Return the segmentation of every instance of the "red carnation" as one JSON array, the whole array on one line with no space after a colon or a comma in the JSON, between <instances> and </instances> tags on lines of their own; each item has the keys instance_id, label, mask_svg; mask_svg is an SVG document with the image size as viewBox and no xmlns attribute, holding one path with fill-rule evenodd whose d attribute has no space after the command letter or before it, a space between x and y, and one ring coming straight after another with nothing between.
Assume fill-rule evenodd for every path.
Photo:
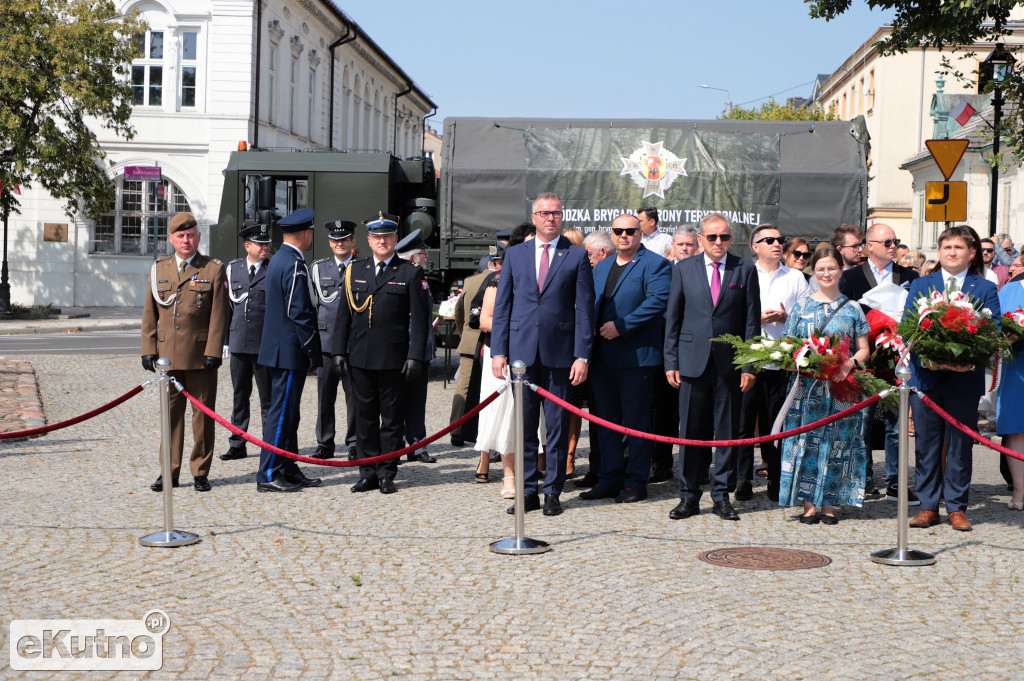
<instances>
[{"instance_id":1,"label":"red carnation","mask_svg":"<svg viewBox=\"0 0 1024 681\"><path fill-rule=\"evenodd\" d=\"M921 328L927 330L931 328L933 324L933 320L929 318L925 318L920 324Z\"/></svg>"},{"instance_id":2,"label":"red carnation","mask_svg":"<svg viewBox=\"0 0 1024 681\"><path fill-rule=\"evenodd\" d=\"M969 323L966 327L967 331L971 334L973 334L977 333L978 329L978 328L975 324L971 324Z\"/></svg>"}]
</instances>

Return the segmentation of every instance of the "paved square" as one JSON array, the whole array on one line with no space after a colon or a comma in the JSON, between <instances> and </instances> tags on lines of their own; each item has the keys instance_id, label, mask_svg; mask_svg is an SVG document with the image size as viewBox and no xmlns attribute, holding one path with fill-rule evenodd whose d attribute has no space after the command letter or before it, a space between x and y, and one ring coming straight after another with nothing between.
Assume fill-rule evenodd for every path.
<instances>
[{"instance_id":1,"label":"paved square","mask_svg":"<svg viewBox=\"0 0 1024 681\"><path fill-rule=\"evenodd\" d=\"M554 545L547 555L517 557L492 554L487 543L513 534L498 483L474 484L475 451L433 445L438 464L405 463L399 468L397 495L350 494L354 469L316 468L326 485L289 495L255 494L256 456L212 465L213 492L196 494L187 471L174 495L176 525L202 535L201 544L177 549L144 548L136 539L163 527L161 497L147 489L158 473L158 396L151 388L120 407L86 423L25 442L0 442L0 624L3 632L0 677L53 678L49 673L12 672L6 650L11 619L74 618L134 619L157 607L171 615L162 669L146 678L457 679L1023 679L1024 651L1024 513L1010 511L994 453L976 446L970 533L955 533L948 524L910 532L910 546L938 555L932 567L900 568L872 564L869 553L896 545L895 504L875 498L862 509L846 509L838 526L804 526L792 520L796 511L769 504L760 486L752 502L739 502L740 522L720 522L705 494L701 516L678 522L666 517L676 502L674 482L654 485L646 503L580 502L570 482L562 499L567 513L555 518L527 515L527 533ZM105 403L149 377L134 356L38 356L26 356L37 372L47 422L64 420ZM752 571L715 567L697 560L701 551L732 546L764 546L821 552L833 559L826 568L791 571ZM437 379L429 386L428 431L446 426L451 394ZM313 451L315 384L307 383L300 434L303 454ZM227 370L222 368L218 412L229 413L230 388ZM110 678L110 673L67 674L63 678ZM216 453L226 450L226 431L220 431Z\"/></svg>"}]
</instances>

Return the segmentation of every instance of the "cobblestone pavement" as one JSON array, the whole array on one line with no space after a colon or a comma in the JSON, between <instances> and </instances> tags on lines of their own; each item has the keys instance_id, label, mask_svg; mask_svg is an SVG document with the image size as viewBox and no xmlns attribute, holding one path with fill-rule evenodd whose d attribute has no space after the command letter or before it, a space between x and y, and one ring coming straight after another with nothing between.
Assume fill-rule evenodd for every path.
<instances>
[{"instance_id":1,"label":"cobblestone pavement","mask_svg":"<svg viewBox=\"0 0 1024 681\"><path fill-rule=\"evenodd\" d=\"M838 527L795 523L795 511L768 504L761 485L751 502L739 502L740 522L723 522L710 513L706 495L701 516L678 522L666 516L676 502L673 483L656 484L647 503L580 502L569 484L561 517L527 516L527 533L554 545L547 555L515 557L489 553L488 543L513 533L497 483L474 484L475 451L432 445L438 464L402 464L395 495L349 493L357 475L352 469L318 468L326 485L291 495L256 495L255 457L212 465L213 492L196 494L186 471L174 495L177 526L201 534L201 544L177 549L144 548L136 539L162 527L161 498L147 489L158 472L157 394L151 388L110 413L47 437L0 445L0 580L0 677L53 678L51 673L12 672L7 663L9 624L12 619L71 618L135 619L157 607L171 615L162 669L147 678L456 679L1024 679L1024 589L1019 580L1024 557L1023 513L1008 511L994 453L976 447L970 533L955 533L948 524L910 532L911 547L937 554L934 567L888 567L870 562L870 552L896 545L895 504L876 499L845 513ZM29 358L37 372L46 418L53 423L105 403L147 378L136 357L90 356L69 361L39 355ZM733 546L795 548L825 553L834 562L820 569L770 572L715 567L697 560L700 551ZM452 388L433 381L430 388L428 431L446 425ZM313 451L314 384L308 381L303 398L302 451ZM228 373L222 368L219 413L229 412ZM139 673L67 675L55 678L139 678Z\"/></svg>"}]
</instances>

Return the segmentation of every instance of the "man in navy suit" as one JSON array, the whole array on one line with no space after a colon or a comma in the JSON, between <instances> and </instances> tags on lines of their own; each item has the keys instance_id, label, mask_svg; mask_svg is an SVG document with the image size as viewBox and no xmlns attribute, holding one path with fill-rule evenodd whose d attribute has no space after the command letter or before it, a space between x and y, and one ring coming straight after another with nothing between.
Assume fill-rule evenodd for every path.
<instances>
[{"instance_id":1,"label":"man in navy suit","mask_svg":"<svg viewBox=\"0 0 1024 681\"><path fill-rule=\"evenodd\" d=\"M521 360L527 365L526 379L567 400L570 384L578 385L587 379L594 330L592 320L594 297L593 276L587 252L561 235L563 216L561 199L553 193L541 193L533 202L532 219L536 229L536 238L511 248L506 252L496 297L492 331L492 371L496 377L503 378L508 364ZM543 486L545 515L559 515L562 511L559 497L566 477L568 441L568 413L553 403L545 401L547 471ZM525 425L524 470L516 472L524 478L526 511L539 509L537 457L540 398L531 390L524 393Z\"/></svg>"},{"instance_id":2,"label":"man in navy suit","mask_svg":"<svg viewBox=\"0 0 1024 681\"><path fill-rule=\"evenodd\" d=\"M948 516L954 530L969 531L972 527L965 514L972 471L972 439L955 428L950 427L915 394L910 397L917 435L915 439L916 486L922 509L910 522L911 527L926 528L940 523L938 508L940 496L944 497ZM962 291L970 296L976 309L988 309L995 320L1001 318L996 286L983 277L970 272L969 267L978 249L969 228L955 225L943 231L938 240L940 269L912 282L903 315L915 315L917 299L934 291ZM924 365L916 353L911 353L912 375L910 385L923 391L926 395L967 427L977 430L979 401L985 390L985 370L968 365ZM947 450L944 474L942 468L942 452L944 439Z\"/></svg>"},{"instance_id":3,"label":"man in navy suit","mask_svg":"<svg viewBox=\"0 0 1024 681\"><path fill-rule=\"evenodd\" d=\"M755 376L748 368L741 373L733 364L734 353L730 346L711 342L709 338L730 333L748 339L760 335L761 312L758 276L753 264L727 252L732 238L730 223L724 215L714 213L702 219L700 240L705 253L679 262L673 267L666 319L664 350L666 376L673 387L679 387L680 434L690 439L733 439L739 428L741 393L754 388ZM735 447L716 447L714 456L711 493L714 513L725 520L739 520L727 494L736 486ZM671 519L683 519L699 514L700 487L698 483L701 449L680 446L678 473L681 501L669 514Z\"/></svg>"},{"instance_id":4,"label":"man in navy suit","mask_svg":"<svg viewBox=\"0 0 1024 681\"><path fill-rule=\"evenodd\" d=\"M652 423L650 403L662 365L662 325L672 275L669 261L644 247L641 242L643 235L636 217L626 214L614 219L612 230L617 255L600 261L594 271L596 301L594 315L596 329L591 380L595 402L594 413L602 418L644 432L650 432ZM617 503L637 502L647 498L647 487L653 446L651 441L635 437L629 437L629 460L625 462L621 434L607 429L599 429L601 454L599 481L591 490L581 493L579 498L587 500L614 497Z\"/></svg>"},{"instance_id":5,"label":"man in navy suit","mask_svg":"<svg viewBox=\"0 0 1024 681\"><path fill-rule=\"evenodd\" d=\"M264 441L286 451L298 453L297 432L300 418L299 405L307 371L321 366L321 358L316 309L311 299L306 265L303 254L312 243L314 212L310 209L301 209L277 222L283 234L283 243L280 249L270 260L266 276L266 310L258 363L267 368L271 389L271 401L263 432ZM296 492L304 487L321 485L321 479L305 477L293 460L262 450L257 482L258 492Z\"/></svg>"}]
</instances>

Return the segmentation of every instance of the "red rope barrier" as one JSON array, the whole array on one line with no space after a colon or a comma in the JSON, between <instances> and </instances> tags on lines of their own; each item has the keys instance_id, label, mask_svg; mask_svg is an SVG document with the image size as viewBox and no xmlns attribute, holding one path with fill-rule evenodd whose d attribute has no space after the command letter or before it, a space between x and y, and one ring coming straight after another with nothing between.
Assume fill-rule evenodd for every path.
<instances>
[{"instance_id":1,"label":"red rope barrier","mask_svg":"<svg viewBox=\"0 0 1024 681\"><path fill-rule=\"evenodd\" d=\"M19 431L0 433L0 440L35 436L71 426L101 414L121 404L141 392L148 383L136 387L109 403L77 417L43 427Z\"/></svg>"},{"instance_id":2,"label":"red rope barrier","mask_svg":"<svg viewBox=\"0 0 1024 681\"><path fill-rule=\"evenodd\" d=\"M992 441L958 421L946 411L925 394L915 389L915 391L921 399L923 403L934 411L948 423L967 435L979 442L996 451L1020 460L1024 460L1024 454L1015 451Z\"/></svg>"},{"instance_id":3,"label":"red rope barrier","mask_svg":"<svg viewBox=\"0 0 1024 681\"><path fill-rule=\"evenodd\" d=\"M618 425L584 411L559 398L543 388L527 383L540 396L550 400L561 407L582 418L613 431L647 440L678 445L709 447L727 447L759 444L804 433L834 422L876 403L883 398L881 394L873 395L860 403L815 422L773 435L767 435L754 438L714 441L694 440L652 434Z\"/></svg>"},{"instance_id":4,"label":"red rope barrier","mask_svg":"<svg viewBox=\"0 0 1024 681\"><path fill-rule=\"evenodd\" d=\"M300 455L281 449L263 441L238 428L209 408L201 403L185 390L181 388L181 394L189 400L193 406L235 434L258 447L293 460L316 465L338 467L353 467L369 465L401 457L437 440L453 431L485 408L500 395L500 391L494 392L459 419L437 433L411 445L391 453L352 461L344 460L325 460Z\"/></svg>"}]
</instances>

